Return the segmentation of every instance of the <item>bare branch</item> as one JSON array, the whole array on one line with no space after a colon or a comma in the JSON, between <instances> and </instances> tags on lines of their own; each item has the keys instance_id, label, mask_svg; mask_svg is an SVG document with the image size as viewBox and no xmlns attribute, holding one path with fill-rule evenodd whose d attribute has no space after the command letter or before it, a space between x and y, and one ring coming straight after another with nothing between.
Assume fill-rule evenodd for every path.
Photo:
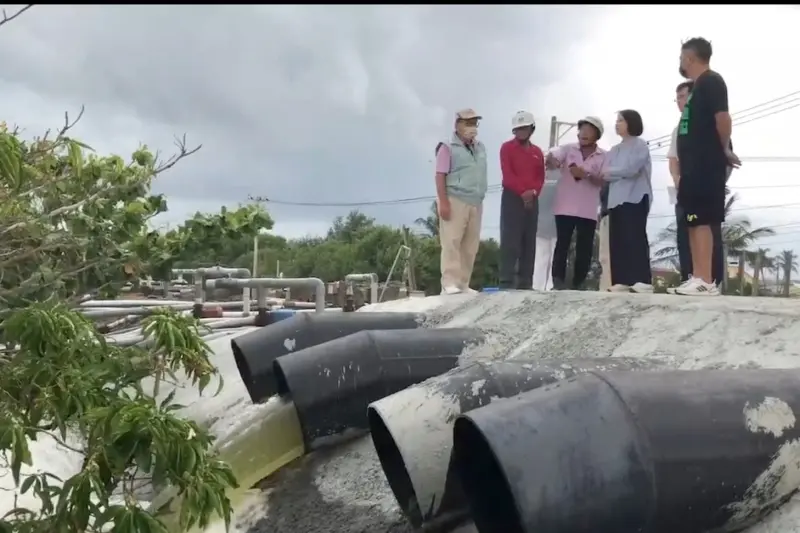
<instances>
[{"instance_id":1,"label":"bare branch","mask_svg":"<svg viewBox=\"0 0 800 533\"><path fill-rule=\"evenodd\" d=\"M74 120L70 121L69 115L67 111L65 111L64 116L64 124L57 135L57 139L63 137L67 131L74 127L82 118L85 111L85 106L81 104L81 107L77 117Z\"/></svg>"},{"instance_id":2,"label":"bare branch","mask_svg":"<svg viewBox=\"0 0 800 533\"><path fill-rule=\"evenodd\" d=\"M182 159L195 153L202 148L202 144L198 145L192 149L188 149L186 143L186 133L181 137L175 137L175 145L178 149L178 153L174 154L167 160L156 167L152 175L155 176L171 168Z\"/></svg>"},{"instance_id":3,"label":"bare branch","mask_svg":"<svg viewBox=\"0 0 800 533\"><path fill-rule=\"evenodd\" d=\"M6 9L2 10L2 20L0 20L0 26L1 26L13 20L34 6L36 4L28 4L14 13L10 15L7 14Z\"/></svg>"}]
</instances>

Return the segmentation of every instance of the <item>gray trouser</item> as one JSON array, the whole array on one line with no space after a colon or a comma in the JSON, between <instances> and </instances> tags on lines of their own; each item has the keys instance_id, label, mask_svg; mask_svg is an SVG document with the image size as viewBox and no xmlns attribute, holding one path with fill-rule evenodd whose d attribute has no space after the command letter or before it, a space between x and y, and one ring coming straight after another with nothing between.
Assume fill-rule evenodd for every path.
<instances>
[{"instance_id":1,"label":"gray trouser","mask_svg":"<svg viewBox=\"0 0 800 533\"><path fill-rule=\"evenodd\" d=\"M536 246L536 238L538 218L538 199L534 199L527 208L520 196L509 190L503 189L501 199L499 284L501 288L509 288L530 289L532 285Z\"/></svg>"}]
</instances>

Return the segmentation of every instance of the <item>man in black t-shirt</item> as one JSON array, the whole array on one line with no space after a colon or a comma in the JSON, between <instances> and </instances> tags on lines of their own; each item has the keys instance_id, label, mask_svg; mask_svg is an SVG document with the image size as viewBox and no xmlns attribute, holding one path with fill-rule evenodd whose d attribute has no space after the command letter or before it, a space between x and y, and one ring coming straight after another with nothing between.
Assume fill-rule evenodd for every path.
<instances>
[{"instance_id":1,"label":"man in black t-shirt","mask_svg":"<svg viewBox=\"0 0 800 533\"><path fill-rule=\"evenodd\" d=\"M719 292L712 276L713 237L711 227L724 221L725 199L725 185L729 166L736 168L741 163L732 150L730 142L732 126L728 106L727 86L721 76L710 69L709 64L712 53L711 43L702 38L694 38L685 42L682 46L679 70L682 76L694 80L694 87L684 108L678 127L677 144L680 179L678 186L678 203L685 215L689 233L693 277L674 290L677 294L690 295L717 295Z\"/></svg>"}]
</instances>

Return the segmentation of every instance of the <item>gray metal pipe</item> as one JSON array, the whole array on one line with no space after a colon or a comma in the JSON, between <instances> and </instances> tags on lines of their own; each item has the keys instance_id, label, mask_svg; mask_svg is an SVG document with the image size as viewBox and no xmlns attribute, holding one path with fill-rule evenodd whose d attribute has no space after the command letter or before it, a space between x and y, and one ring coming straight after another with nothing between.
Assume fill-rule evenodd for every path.
<instances>
[{"instance_id":1,"label":"gray metal pipe","mask_svg":"<svg viewBox=\"0 0 800 533\"><path fill-rule=\"evenodd\" d=\"M361 281L370 281L370 304L378 303L378 288L379 278L376 273L352 273L345 276L345 282L348 284Z\"/></svg>"},{"instance_id":2,"label":"gray metal pipe","mask_svg":"<svg viewBox=\"0 0 800 533\"><path fill-rule=\"evenodd\" d=\"M289 300L285 300L282 304L280 304L283 308L288 309L314 309L317 305L313 302L301 302Z\"/></svg>"},{"instance_id":3,"label":"gray metal pipe","mask_svg":"<svg viewBox=\"0 0 800 533\"><path fill-rule=\"evenodd\" d=\"M187 306L192 307L191 303L185 300L180 300L176 301L170 300L92 300L80 305L79 309L81 312L101 310L113 310L115 311L125 309L131 313L133 309L150 308L175 307L182 308ZM238 309L243 307L243 301L210 301L205 303L211 306L218 306L224 309ZM280 299L272 299L268 302L278 305L284 302ZM255 303L252 299L250 303Z\"/></svg>"},{"instance_id":4,"label":"gray metal pipe","mask_svg":"<svg viewBox=\"0 0 800 533\"><path fill-rule=\"evenodd\" d=\"M315 290L315 308L318 313L325 310L325 285L323 281L318 278L258 278L242 279L224 278L208 280L207 285L211 288L217 287L222 288L241 288L245 287L261 289L261 297L264 301L264 306L266 306L266 298L264 289L269 288L308 288L313 287ZM257 290L257 300L260 294ZM259 308L261 308L261 303L259 302Z\"/></svg>"},{"instance_id":5,"label":"gray metal pipe","mask_svg":"<svg viewBox=\"0 0 800 533\"><path fill-rule=\"evenodd\" d=\"M196 272L196 269L187 269L183 268L185 269L171 269L171 274L176 275L186 275L186 274L194 276Z\"/></svg>"},{"instance_id":6,"label":"gray metal pipe","mask_svg":"<svg viewBox=\"0 0 800 533\"><path fill-rule=\"evenodd\" d=\"M239 317L227 319L219 320L209 323L203 325L213 330L229 328L236 328L244 326L252 326L256 324L256 317Z\"/></svg>"},{"instance_id":7,"label":"gray metal pipe","mask_svg":"<svg viewBox=\"0 0 800 533\"><path fill-rule=\"evenodd\" d=\"M188 301L182 300L89 300L84 302L80 303L79 307L84 308L109 308L154 307L162 307L178 305L186 305Z\"/></svg>"},{"instance_id":8,"label":"gray metal pipe","mask_svg":"<svg viewBox=\"0 0 800 533\"><path fill-rule=\"evenodd\" d=\"M195 295L194 303L195 305L195 312L198 316L205 298L204 290L206 286L205 280L210 279L217 279L226 277L239 278L249 278L251 274L248 268L230 268L217 266L215 267L203 267L195 269L194 277ZM243 300L250 300L249 290L243 292Z\"/></svg>"},{"instance_id":9,"label":"gray metal pipe","mask_svg":"<svg viewBox=\"0 0 800 533\"><path fill-rule=\"evenodd\" d=\"M213 267L203 267L195 269L195 275L204 277L208 279L214 279L223 277L244 278L249 278L251 274L250 270L246 268L232 268L217 266Z\"/></svg>"},{"instance_id":10,"label":"gray metal pipe","mask_svg":"<svg viewBox=\"0 0 800 533\"><path fill-rule=\"evenodd\" d=\"M88 318L96 319L121 317L130 316L147 316L159 311L161 307L153 306L148 307L134 308L95 308L86 310L82 310L82 315ZM182 306L167 306L178 311L189 311L193 308L192 304L186 304Z\"/></svg>"}]
</instances>

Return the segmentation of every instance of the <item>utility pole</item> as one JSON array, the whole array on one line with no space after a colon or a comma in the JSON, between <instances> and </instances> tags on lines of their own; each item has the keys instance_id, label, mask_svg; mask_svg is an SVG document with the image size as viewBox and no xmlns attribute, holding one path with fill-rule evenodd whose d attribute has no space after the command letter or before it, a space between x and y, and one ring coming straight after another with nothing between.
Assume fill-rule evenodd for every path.
<instances>
[{"instance_id":1,"label":"utility pole","mask_svg":"<svg viewBox=\"0 0 800 533\"><path fill-rule=\"evenodd\" d=\"M563 136L571 130L572 128L577 127L577 123L565 122L559 121L556 116L552 116L551 119L550 129L549 148L555 147Z\"/></svg>"},{"instance_id":2,"label":"utility pole","mask_svg":"<svg viewBox=\"0 0 800 533\"><path fill-rule=\"evenodd\" d=\"M414 251L409 244L411 242L410 237L410 229L406 226L402 227L404 245L407 246L409 250L405 269L406 275L406 279L409 291L417 291L415 276L415 270Z\"/></svg>"}]
</instances>

